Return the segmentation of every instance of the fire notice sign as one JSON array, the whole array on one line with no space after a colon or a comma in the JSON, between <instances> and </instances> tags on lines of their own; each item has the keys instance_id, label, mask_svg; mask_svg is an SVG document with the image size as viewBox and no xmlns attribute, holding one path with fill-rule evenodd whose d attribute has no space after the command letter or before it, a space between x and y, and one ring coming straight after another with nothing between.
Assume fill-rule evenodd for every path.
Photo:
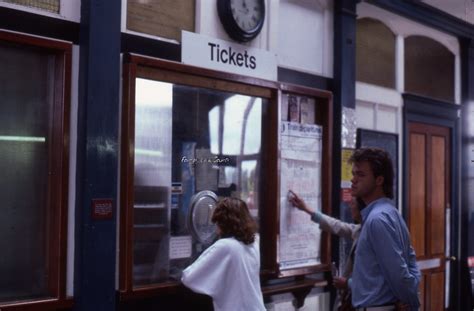
<instances>
[{"instance_id":1,"label":"fire notice sign","mask_svg":"<svg viewBox=\"0 0 474 311\"><path fill-rule=\"evenodd\" d=\"M92 219L97 220L113 219L113 199L92 199Z\"/></svg>"}]
</instances>

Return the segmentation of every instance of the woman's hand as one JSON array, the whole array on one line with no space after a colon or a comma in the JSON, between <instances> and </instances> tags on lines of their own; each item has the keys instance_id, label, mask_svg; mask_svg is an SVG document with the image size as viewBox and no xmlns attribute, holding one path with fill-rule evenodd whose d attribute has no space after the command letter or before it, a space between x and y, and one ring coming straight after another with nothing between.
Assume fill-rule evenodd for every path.
<instances>
[{"instance_id":1,"label":"woman's hand","mask_svg":"<svg viewBox=\"0 0 474 311\"><path fill-rule=\"evenodd\" d=\"M289 190L289 202L295 207L309 214L311 214L313 211L309 209L303 199L302 199L295 193L291 190Z\"/></svg>"}]
</instances>

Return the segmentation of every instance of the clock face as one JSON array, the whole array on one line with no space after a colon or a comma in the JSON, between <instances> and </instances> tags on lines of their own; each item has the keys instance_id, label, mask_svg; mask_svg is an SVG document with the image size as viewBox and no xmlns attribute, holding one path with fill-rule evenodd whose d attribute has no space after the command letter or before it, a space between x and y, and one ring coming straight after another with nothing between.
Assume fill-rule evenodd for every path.
<instances>
[{"instance_id":1,"label":"clock face","mask_svg":"<svg viewBox=\"0 0 474 311\"><path fill-rule=\"evenodd\" d=\"M244 31L249 32L257 28L262 19L263 13L264 11L262 6L262 2L257 0L231 0L230 3L232 15L237 25Z\"/></svg>"},{"instance_id":2,"label":"clock face","mask_svg":"<svg viewBox=\"0 0 474 311\"><path fill-rule=\"evenodd\" d=\"M262 29L265 17L265 0L217 0L217 7L220 20L229 36L234 39L241 42L248 42L257 36Z\"/></svg>"}]
</instances>

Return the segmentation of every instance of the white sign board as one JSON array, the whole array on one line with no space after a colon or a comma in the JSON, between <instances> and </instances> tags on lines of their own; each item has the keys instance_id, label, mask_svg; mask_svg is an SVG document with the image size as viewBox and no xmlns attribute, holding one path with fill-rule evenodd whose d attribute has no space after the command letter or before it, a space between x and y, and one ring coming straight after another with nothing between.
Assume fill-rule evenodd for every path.
<instances>
[{"instance_id":1,"label":"white sign board","mask_svg":"<svg viewBox=\"0 0 474 311\"><path fill-rule=\"evenodd\" d=\"M276 55L265 50L258 49L222 40L203 35L185 31L182 31L182 62L186 64L202 67L210 69L270 80L277 80L277 62Z\"/></svg>"},{"instance_id":2,"label":"white sign board","mask_svg":"<svg viewBox=\"0 0 474 311\"><path fill-rule=\"evenodd\" d=\"M169 258L172 259L188 258L191 257L192 253L192 240L191 236L180 236L176 237L170 237L169 244Z\"/></svg>"},{"instance_id":3,"label":"white sign board","mask_svg":"<svg viewBox=\"0 0 474 311\"><path fill-rule=\"evenodd\" d=\"M280 189L280 216L279 263L281 270L320 264L320 249L321 233L318 225L312 222L307 214L293 207L288 200L288 191L292 190L305 200L306 204L314 210L321 211L321 176L322 126L283 121L280 128L281 140L280 148L281 152L280 165L281 178Z\"/></svg>"}]
</instances>

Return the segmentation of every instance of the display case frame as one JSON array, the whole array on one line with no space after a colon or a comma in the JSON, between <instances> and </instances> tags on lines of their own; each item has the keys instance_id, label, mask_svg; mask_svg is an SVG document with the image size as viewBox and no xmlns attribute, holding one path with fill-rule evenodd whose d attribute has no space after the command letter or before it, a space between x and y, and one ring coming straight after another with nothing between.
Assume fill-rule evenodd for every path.
<instances>
[{"instance_id":1,"label":"display case frame","mask_svg":"<svg viewBox=\"0 0 474 311\"><path fill-rule=\"evenodd\" d=\"M279 201L277 195L280 181L279 154L280 101L283 93L288 92L314 98L317 102L316 115L316 122L323 127L323 154L321 199L324 213L331 214L331 160L330 155L332 151L332 93L324 91L234 74L215 71L174 62L133 54L125 54L123 60L123 76L121 128L120 201L120 226L119 230L120 242L118 289L119 301L124 301L181 292L185 291L179 281L168 281L146 286L134 287L133 280L133 192L135 105L135 78L144 78L191 86L208 88L252 96L256 96L268 99L268 108L262 122L262 172L265 188L262 192L260 206L261 263L262 291L272 293L272 287L264 288L266 280L296 276L300 279L307 274L330 271L330 237L326 234L322 234L321 249L321 264L302 268L280 271L278 264L278 247L277 238L279 234ZM304 285L321 283L321 279L310 282L305 281Z\"/></svg>"}]
</instances>

